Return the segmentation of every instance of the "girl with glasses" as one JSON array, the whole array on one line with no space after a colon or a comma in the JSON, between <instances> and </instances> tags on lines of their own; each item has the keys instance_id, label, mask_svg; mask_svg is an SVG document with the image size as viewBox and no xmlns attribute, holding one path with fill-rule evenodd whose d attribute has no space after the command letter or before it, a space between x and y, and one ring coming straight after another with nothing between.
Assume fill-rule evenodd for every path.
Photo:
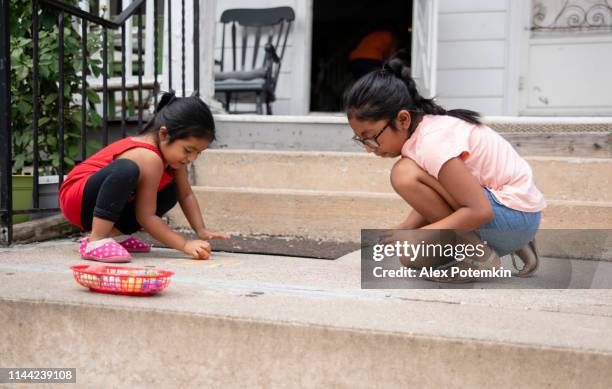
<instances>
[{"instance_id":1,"label":"girl with glasses","mask_svg":"<svg viewBox=\"0 0 612 389\"><path fill-rule=\"evenodd\" d=\"M345 106L349 122L355 134L353 139L363 145L367 151L382 157L401 157L391 170L390 177L393 188L413 209L406 219L394 228L476 231L478 235L494 252L486 261L468 261L455 265L476 267L482 269L499 268L501 264L499 257L509 254L517 254L524 264L517 275L528 276L536 270L539 262L534 239L546 201L534 183L532 171L527 162L498 133L481 123L477 112L461 109L447 110L419 94L408 67L396 58L358 80L345 94ZM419 263L404 263L405 266L419 267ZM454 279L449 281L471 281Z\"/></svg>"}]
</instances>

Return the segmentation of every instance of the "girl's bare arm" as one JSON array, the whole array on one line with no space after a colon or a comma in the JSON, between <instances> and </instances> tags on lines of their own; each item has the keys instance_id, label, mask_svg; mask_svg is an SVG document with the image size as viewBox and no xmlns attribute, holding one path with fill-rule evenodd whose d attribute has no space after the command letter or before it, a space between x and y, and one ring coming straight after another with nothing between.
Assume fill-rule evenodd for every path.
<instances>
[{"instance_id":1,"label":"girl's bare arm","mask_svg":"<svg viewBox=\"0 0 612 389\"><path fill-rule=\"evenodd\" d=\"M199 237L201 239L209 240L212 239L228 239L228 235L207 230L203 219L201 210L195 194L194 194L188 181L187 169L176 170L175 178L178 194L178 200L182 210L190 225Z\"/></svg>"},{"instance_id":2,"label":"girl's bare arm","mask_svg":"<svg viewBox=\"0 0 612 389\"><path fill-rule=\"evenodd\" d=\"M487 223L492 220L493 216L492 208L486 194L477 180L470 172L463 161L458 158L453 158L445 163L442 167L438 175L438 181L459 204L460 208L448 216L436 222L423 227L429 229L441 229L474 230Z\"/></svg>"},{"instance_id":3,"label":"girl's bare arm","mask_svg":"<svg viewBox=\"0 0 612 389\"><path fill-rule=\"evenodd\" d=\"M205 225L203 219L200 207L188 181L187 169L185 168L176 171L175 180L177 186L178 200L182 210L190 225L196 232L200 229L205 229Z\"/></svg>"},{"instance_id":4,"label":"girl's bare arm","mask_svg":"<svg viewBox=\"0 0 612 389\"><path fill-rule=\"evenodd\" d=\"M137 187L136 202L136 217L139 224L154 238L168 246L183 252L186 241L181 235L173 231L161 218L156 215L156 203L157 191L164 167L162 161L156 153L150 150L142 148L130 150L122 155L122 158L127 158L133 160L139 167L140 171L140 175Z\"/></svg>"}]
</instances>

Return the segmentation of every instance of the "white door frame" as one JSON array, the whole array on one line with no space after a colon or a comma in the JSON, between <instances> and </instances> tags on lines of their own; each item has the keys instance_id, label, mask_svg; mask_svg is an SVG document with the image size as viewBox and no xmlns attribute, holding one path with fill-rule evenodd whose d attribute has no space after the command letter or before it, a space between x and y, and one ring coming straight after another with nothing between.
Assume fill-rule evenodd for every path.
<instances>
[{"instance_id":1,"label":"white door frame","mask_svg":"<svg viewBox=\"0 0 612 389\"><path fill-rule=\"evenodd\" d=\"M292 80L295 87L293 91L295 97L291 100L291 113L299 115L307 115L310 111L311 75L312 45L312 35L314 4L314 0L296 0L296 10L295 8L296 17L293 34L294 42L294 58L292 74ZM304 15L303 23L300 23L300 19L297 15ZM299 41L300 36L303 40Z\"/></svg>"},{"instance_id":2,"label":"white door frame","mask_svg":"<svg viewBox=\"0 0 612 389\"><path fill-rule=\"evenodd\" d=\"M438 12L439 14L438 0L414 0L412 3L412 10L413 14L412 23L412 48L411 53L412 77L417 85L421 94L425 97L432 98L436 95L437 69L438 33ZM421 15L420 7L423 7L425 13ZM423 15L423 21L418 17Z\"/></svg>"}]
</instances>

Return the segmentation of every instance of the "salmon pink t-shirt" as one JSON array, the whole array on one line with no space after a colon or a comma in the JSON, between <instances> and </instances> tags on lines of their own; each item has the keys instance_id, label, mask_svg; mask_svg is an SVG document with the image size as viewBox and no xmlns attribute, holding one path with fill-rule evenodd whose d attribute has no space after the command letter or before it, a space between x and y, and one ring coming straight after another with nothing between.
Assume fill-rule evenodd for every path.
<instances>
[{"instance_id":1,"label":"salmon pink t-shirt","mask_svg":"<svg viewBox=\"0 0 612 389\"><path fill-rule=\"evenodd\" d=\"M451 116L439 115L425 115L411 136L402 147L402 156L410 158L431 175L437 179L442 166L449 160L456 157L461 158L469 170L482 186L490 190L501 203L510 208L526 212L539 212L547 206L543 194L535 186L531 167L504 138L486 125L475 125Z\"/></svg>"}]
</instances>

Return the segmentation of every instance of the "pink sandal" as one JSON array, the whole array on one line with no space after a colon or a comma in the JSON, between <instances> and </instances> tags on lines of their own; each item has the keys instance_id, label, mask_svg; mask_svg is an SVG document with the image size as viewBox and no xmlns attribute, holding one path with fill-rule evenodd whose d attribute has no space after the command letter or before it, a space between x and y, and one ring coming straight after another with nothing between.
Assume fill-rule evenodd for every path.
<instances>
[{"instance_id":1,"label":"pink sandal","mask_svg":"<svg viewBox=\"0 0 612 389\"><path fill-rule=\"evenodd\" d=\"M83 238L81 242L79 250L82 259L91 260L108 263L112 263L131 262L131 256L127 250L113 239L112 238L108 238L89 243L89 238Z\"/></svg>"},{"instance_id":2,"label":"pink sandal","mask_svg":"<svg viewBox=\"0 0 612 389\"><path fill-rule=\"evenodd\" d=\"M138 239L133 236L129 236L128 238L118 243L125 248L128 252L139 253L147 253L151 251L151 245L148 244Z\"/></svg>"}]
</instances>

